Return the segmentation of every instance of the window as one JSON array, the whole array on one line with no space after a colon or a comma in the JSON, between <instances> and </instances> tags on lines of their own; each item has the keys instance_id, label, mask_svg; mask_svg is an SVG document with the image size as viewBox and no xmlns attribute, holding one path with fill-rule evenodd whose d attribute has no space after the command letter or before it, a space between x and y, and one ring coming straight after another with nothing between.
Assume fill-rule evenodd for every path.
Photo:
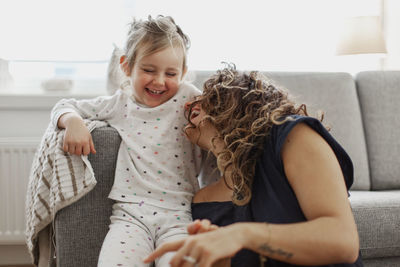
<instances>
[{"instance_id":1,"label":"window","mask_svg":"<svg viewBox=\"0 0 400 267\"><path fill-rule=\"evenodd\" d=\"M39 88L42 81L54 77L66 77L74 80L74 91L84 93L105 93L107 63L112 52L114 43L122 48L131 17L145 18L150 14L154 16L158 14L171 15L175 20L190 37L192 45L189 51L189 70L215 70L221 67L221 61L234 62L239 69L279 70L290 71L334 71L341 70L335 53L335 49L338 27L342 18L360 10L360 6L367 7L377 13L380 1L354 1L338 0L279 0L240 0L214 0L192 1L166 0L152 1L115 0L109 1L87 0L0 0L0 58L8 60L11 74L14 79L14 87L24 91L33 91Z\"/></svg>"}]
</instances>

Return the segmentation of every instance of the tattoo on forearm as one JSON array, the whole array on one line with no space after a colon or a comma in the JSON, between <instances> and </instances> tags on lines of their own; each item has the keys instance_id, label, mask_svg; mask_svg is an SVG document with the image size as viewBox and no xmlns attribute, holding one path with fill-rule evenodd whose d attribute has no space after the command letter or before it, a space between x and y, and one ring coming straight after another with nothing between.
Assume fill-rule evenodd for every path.
<instances>
[{"instance_id":1,"label":"tattoo on forearm","mask_svg":"<svg viewBox=\"0 0 400 267\"><path fill-rule=\"evenodd\" d=\"M272 248L267 244L263 244L258 248L262 251L267 253L271 255L277 255L281 256L286 257L287 260L293 256L293 253L285 251L279 248L277 249Z\"/></svg>"}]
</instances>

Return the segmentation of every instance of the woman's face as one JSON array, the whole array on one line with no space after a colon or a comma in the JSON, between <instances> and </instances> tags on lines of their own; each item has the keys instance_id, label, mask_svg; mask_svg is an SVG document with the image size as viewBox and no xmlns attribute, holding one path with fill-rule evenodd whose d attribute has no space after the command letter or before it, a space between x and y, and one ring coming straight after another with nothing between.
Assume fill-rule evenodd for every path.
<instances>
[{"instance_id":1,"label":"woman's face","mask_svg":"<svg viewBox=\"0 0 400 267\"><path fill-rule=\"evenodd\" d=\"M201 107L200 102L192 106L193 100L185 104L186 113L190 115L190 120L193 125L189 124L185 127L184 131L188 139L193 143L197 145L206 150L212 149L212 143L211 145L212 138L218 136L218 133L215 127L207 120L203 120L207 114ZM192 108L190 113L190 107Z\"/></svg>"}]
</instances>

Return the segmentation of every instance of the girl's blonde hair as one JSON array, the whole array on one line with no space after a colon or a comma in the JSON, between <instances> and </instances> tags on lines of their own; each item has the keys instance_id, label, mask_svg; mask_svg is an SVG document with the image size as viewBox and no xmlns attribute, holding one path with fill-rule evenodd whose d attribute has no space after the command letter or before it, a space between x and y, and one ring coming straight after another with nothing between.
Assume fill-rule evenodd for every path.
<instances>
[{"instance_id":1,"label":"girl's blonde hair","mask_svg":"<svg viewBox=\"0 0 400 267\"><path fill-rule=\"evenodd\" d=\"M287 90L278 87L260 73L253 71L248 74L237 72L233 64L224 69L219 71L204 83L202 96L193 103L191 108L199 102L206 115L200 123L209 122L215 127L219 135L211 141L213 145L216 138L224 141L225 149L217 155L218 169L222 171L223 177L228 169L231 174L233 185L233 202L238 205L247 204L251 198L251 189L255 172L256 161L262 154L266 139L273 125L279 125L291 119L289 115L303 115L308 116L305 104L297 105L290 99ZM191 125L195 127L190 121L191 109L189 109L188 117Z\"/></svg>"},{"instance_id":2,"label":"girl's blonde hair","mask_svg":"<svg viewBox=\"0 0 400 267\"><path fill-rule=\"evenodd\" d=\"M184 54L182 69L185 69L187 64L186 53L190 46L190 41L187 35L183 33L181 29L174 21L172 17L160 15L153 19L150 15L147 20L138 20L134 19L132 23L131 22L125 49L126 60L128 64L129 70L132 70L134 64L141 58L157 52L169 47L178 47L182 49ZM140 54L138 54L138 49L143 49Z\"/></svg>"}]
</instances>

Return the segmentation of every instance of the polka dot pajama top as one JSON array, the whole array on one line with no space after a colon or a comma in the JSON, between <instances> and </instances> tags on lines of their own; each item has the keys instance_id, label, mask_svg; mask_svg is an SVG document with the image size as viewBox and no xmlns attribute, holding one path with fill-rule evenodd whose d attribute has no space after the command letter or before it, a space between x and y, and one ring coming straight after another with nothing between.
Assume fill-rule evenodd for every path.
<instances>
[{"instance_id":1,"label":"polka dot pajama top","mask_svg":"<svg viewBox=\"0 0 400 267\"><path fill-rule=\"evenodd\" d=\"M64 99L57 103L52 112L52 122L56 127L59 117L66 112L77 112L83 119L98 120L106 121L119 132L122 140L119 150L114 184L109 195L111 199L123 202L144 203L164 208L190 211L191 201L194 194L199 188L198 176L202 159L201 149L192 145L183 134L183 128L187 122L184 115L184 104L201 93L198 89L189 83L183 83L175 96L159 106L151 108L138 105L130 93L120 90L111 96L103 96L88 100Z\"/></svg>"}]
</instances>

